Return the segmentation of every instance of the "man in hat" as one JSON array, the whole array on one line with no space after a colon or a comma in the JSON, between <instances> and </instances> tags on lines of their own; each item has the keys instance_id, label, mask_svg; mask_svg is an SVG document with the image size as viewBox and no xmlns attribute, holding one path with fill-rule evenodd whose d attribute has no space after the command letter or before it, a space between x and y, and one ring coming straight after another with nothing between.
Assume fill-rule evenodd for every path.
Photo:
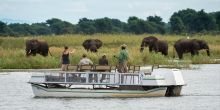
<instances>
[{"instance_id":1,"label":"man in hat","mask_svg":"<svg viewBox=\"0 0 220 110\"><path fill-rule=\"evenodd\" d=\"M121 50L119 54L118 60L119 64L118 71L120 73L126 73L128 71L127 66L128 57L128 53L126 49L127 45L123 44L122 46L121 44Z\"/></svg>"}]
</instances>

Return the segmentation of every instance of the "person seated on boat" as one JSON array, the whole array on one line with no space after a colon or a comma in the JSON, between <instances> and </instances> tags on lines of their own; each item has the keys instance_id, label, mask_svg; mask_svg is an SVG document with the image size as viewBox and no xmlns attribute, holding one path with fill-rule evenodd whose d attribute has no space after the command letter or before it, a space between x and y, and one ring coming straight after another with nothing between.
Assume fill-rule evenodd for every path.
<instances>
[{"instance_id":1,"label":"person seated on boat","mask_svg":"<svg viewBox=\"0 0 220 110\"><path fill-rule=\"evenodd\" d=\"M99 60L99 65L109 65L108 60L106 57L106 54L104 54ZM102 76L100 82L102 83L103 80L105 80L106 74L102 74ZM101 72L105 72L107 70L98 70Z\"/></svg>"},{"instance_id":2,"label":"person seated on boat","mask_svg":"<svg viewBox=\"0 0 220 110\"><path fill-rule=\"evenodd\" d=\"M88 69L84 69L86 70L81 69L81 66L86 65L93 65L93 62L88 58L86 54L83 54L81 59L78 64L78 65L80 69L80 71L91 71ZM91 82L93 78L92 79L93 74L89 74L89 82ZM97 73L96 75L93 76L97 77ZM81 77L81 75L78 76ZM96 82L97 82L97 81L96 80Z\"/></svg>"},{"instance_id":3,"label":"person seated on boat","mask_svg":"<svg viewBox=\"0 0 220 110\"><path fill-rule=\"evenodd\" d=\"M69 51L67 46L65 46L64 49L63 53L62 51L61 60L61 65L62 63L61 70L63 71L67 71L68 69L68 67L70 63L69 54L71 54L75 52L75 49L74 49L71 51Z\"/></svg>"},{"instance_id":4,"label":"person seated on boat","mask_svg":"<svg viewBox=\"0 0 220 110\"><path fill-rule=\"evenodd\" d=\"M86 65L93 65L93 62L88 58L86 54L83 54L81 59L78 64L79 66Z\"/></svg>"}]
</instances>

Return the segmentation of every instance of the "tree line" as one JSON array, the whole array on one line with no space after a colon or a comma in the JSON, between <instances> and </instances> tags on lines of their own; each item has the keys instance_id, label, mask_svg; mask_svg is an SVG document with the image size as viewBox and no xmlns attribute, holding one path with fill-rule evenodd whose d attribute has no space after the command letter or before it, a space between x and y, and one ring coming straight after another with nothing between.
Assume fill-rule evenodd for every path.
<instances>
[{"instance_id":1,"label":"tree line","mask_svg":"<svg viewBox=\"0 0 220 110\"><path fill-rule=\"evenodd\" d=\"M117 19L112 19L107 17L95 19L81 18L77 24L72 24L72 23L55 18L49 19L42 23L22 24L17 23L9 24L0 21L0 36L17 36L40 35L49 35L56 34L54 35L71 34L85 34L106 33L110 34L119 33L123 33L142 34L146 33L153 34L157 33L158 34L188 34L205 33L203 34L210 33L215 33L220 34L220 11L216 12L207 13L203 10L197 11L193 9L185 9L177 12L174 12L170 19L168 23L163 22L162 18L159 16L149 16L145 19L141 19L137 17L133 16L128 18L127 22L123 22Z\"/></svg>"}]
</instances>

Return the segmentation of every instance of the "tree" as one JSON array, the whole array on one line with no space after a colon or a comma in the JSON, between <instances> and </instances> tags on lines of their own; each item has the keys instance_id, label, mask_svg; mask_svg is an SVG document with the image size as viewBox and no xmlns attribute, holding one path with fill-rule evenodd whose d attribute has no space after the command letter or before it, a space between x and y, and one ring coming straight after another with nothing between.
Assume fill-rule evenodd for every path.
<instances>
[{"instance_id":1,"label":"tree","mask_svg":"<svg viewBox=\"0 0 220 110\"><path fill-rule=\"evenodd\" d=\"M48 25L45 23L34 23L30 26L34 29L32 30L35 30L36 34L39 35L47 35L52 34L52 32Z\"/></svg>"},{"instance_id":2,"label":"tree","mask_svg":"<svg viewBox=\"0 0 220 110\"><path fill-rule=\"evenodd\" d=\"M217 30L220 31L220 11L215 12L209 14L214 18L216 25Z\"/></svg>"},{"instance_id":3,"label":"tree","mask_svg":"<svg viewBox=\"0 0 220 110\"><path fill-rule=\"evenodd\" d=\"M46 22L49 26L53 33L58 34L56 35L65 34L69 34L74 33L74 25L71 24L71 23L64 21L61 20L56 18L53 18L46 21Z\"/></svg>"},{"instance_id":4,"label":"tree","mask_svg":"<svg viewBox=\"0 0 220 110\"><path fill-rule=\"evenodd\" d=\"M144 25L143 21L140 21L140 19L134 16L130 17L128 19L128 32L129 32L137 34L141 34L142 32L141 33L142 28L141 30L140 25Z\"/></svg>"},{"instance_id":5,"label":"tree","mask_svg":"<svg viewBox=\"0 0 220 110\"><path fill-rule=\"evenodd\" d=\"M155 27L153 28L155 29L150 32L156 33L165 34L166 30L165 28L165 24L166 23L162 22L162 18L158 16L149 16L148 18L147 16L147 21L151 23L150 24L153 26L151 27Z\"/></svg>"},{"instance_id":6,"label":"tree","mask_svg":"<svg viewBox=\"0 0 220 110\"><path fill-rule=\"evenodd\" d=\"M171 32L176 34L180 34L184 32L184 28L185 28L183 23L180 17L172 17L170 20L171 28Z\"/></svg>"},{"instance_id":7,"label":"tree","mask_svg":"<svg viewBox=\"0 0 220 110\"><path fill-rule=\"evenodd\" d=\"M175 17L179 17L180 20L182 20L184 27L186 32L190 33L194 33L203 32L212 31L217 29L215 18L209 14L205 12L203 11L205 10L198 11L198 12L192 9L187 9L185 10L181 10L177 12L174 13L171 17L171 19L175 20L174 19ZM174 29L174 26L173 28L171 24L171 28ZM177 28L176 30L178 30Z\"/></svg>"},{"instance_id":8,"label":"tree","mask_svg":"<svg viewBox=\"0 0 220 110\"><path fill-rule=\"evenodd\" d=\"M197 32L208 31L215 30L216 28L216 26L214 18L210 15L204 12L204 10L202 10L198 12L197 15L196 20L195 18L193 25L194 23L194 27L196 31Z\"/></svg>"},{"instance_id":9,"label":"tree","mask_svg":"<svg viewBox=\"0 0 220 110\"><path fill-rule=\"evenodd\" d=\"M110 19L106 17L104 18L97 19L93 22L95 22L96 32L101 33L112 33L113 27L112 22L111 24L111 19Z\"/></svg>"},{"instance_id":10,"label":"tree","mask_svg":"<svg viewBox=\"0 0 220 110\"><path fill-rule=\"evenodd\" d=\"M90 34L94 34L96 31L96 29L94 25L95 25L95 22L92 20L85 18L83 18L79 20L77 27L77 33Z\"/></svg>"},{"instance_id":11,"label":"tree","mask_svg":"<svg viewBox=\"0 0 220 110\"><path fill-rule=\"evenodd\" d=\"M0 21L0 36L8 36L13 35L13 31L6 25L8 24L4 24L6 23Z\"/></svg>"},{"instance_id":12,"label":"tree","mask_svg":"<svg viewBox=\"0 0 220 110\"><path fill-rule=\"evenodd\" d=\"M12 30L13 31L15 36L25 36L32 35L36 35L36 31L28 24L24 24L14 23L15 24L10 24L8 25Z\"/></svg>"},{"instance_id":13,"label":"tree","mask_svg":"<svg viewBox=\"0 0 220 110\"><path fill-rule=\"evenodd\" d=\"M112 32L115 33L121 33L125 31L127 29L125 29L126 27L126 23L119 21L121 20L115 19L111 19L111 23L113 27Z\"/></svg>"}]
</instances>

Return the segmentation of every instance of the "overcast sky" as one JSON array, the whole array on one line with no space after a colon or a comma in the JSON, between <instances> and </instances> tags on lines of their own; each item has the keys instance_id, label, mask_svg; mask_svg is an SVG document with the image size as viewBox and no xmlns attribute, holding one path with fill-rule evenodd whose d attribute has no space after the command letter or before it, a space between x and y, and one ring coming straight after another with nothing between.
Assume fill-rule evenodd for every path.
<instances>
[{"instance_id":1,"label":"overcast sky","mask_svg":"<svg viewBox=\"0 0 220 110\"><path fill-rule=\"evenodd\" d=\"M197 11L203 9L208 12L220 11L220 0L0 0L0 19L5 19L3 18L18 20L22 20L32 22L44 22L48 19L53 18L58 18L73 23L77 23L79 19L85 17L91 19L107 17L112 18L116 18L126 22L129 16L136 16L143 19L151 15L153 16L156 15L161 16L165 22L168 22L170 17L173 13L183 9L190 8L197 10Z\"/></svg>"}]
</instances>

